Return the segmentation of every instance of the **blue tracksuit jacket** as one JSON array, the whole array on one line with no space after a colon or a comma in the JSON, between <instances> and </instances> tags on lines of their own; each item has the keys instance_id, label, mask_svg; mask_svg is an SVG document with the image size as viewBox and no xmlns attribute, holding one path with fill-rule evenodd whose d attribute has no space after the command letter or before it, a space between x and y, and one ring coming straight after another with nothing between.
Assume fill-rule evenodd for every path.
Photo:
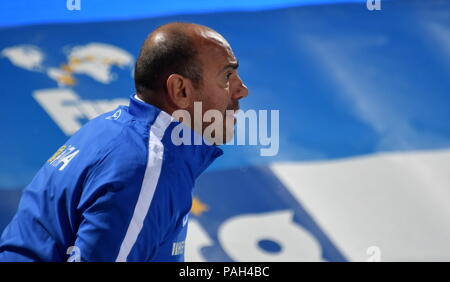
<instances>
[{"instance_id":1,"label":"blue tracksuit jacket","mask_svg":"<svg viewBox=\"0 0 450 282\"><path fill-rule=\"evenodd\" d=\"M202 145L175 145L171 140L172 129L179 124L168 114L153 106L138 100L132 94L129 106L121 106L90 121L75 134L46 162L23 192L17 213L4 231L0 240L0 261L183 261L188 218L192 200L192 190L196 179L223 151L202 141Z\"/></svg>"}]
</instances>

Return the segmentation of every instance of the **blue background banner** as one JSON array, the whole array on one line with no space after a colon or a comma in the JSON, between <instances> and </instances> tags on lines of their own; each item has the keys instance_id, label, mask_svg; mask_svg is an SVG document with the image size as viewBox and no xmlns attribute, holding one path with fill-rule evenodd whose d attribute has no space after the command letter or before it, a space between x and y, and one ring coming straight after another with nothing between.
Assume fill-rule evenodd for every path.
<instances>
[{"instance_id":1,"label":"blue background banner","mask_svg":"<svg viewBox=\"0 0 450 282\"><path fill-rule=\"evenodd\" d=\"M333 225L327 215L347 211L357 212L356 203L364 203L360 209L367 209L366 220L377 213L370 203L375 198L384 203L393 197L402 203L404 197L414 197L412 201L429 198L440 218L435 226L428 226L429 233L449 219L446 203L434 201L448 194L450 181L443 171L449 163L447 152L450 146L450 48L450 2L409 0L381 1L381 10L368 11L365 1L192 1L81 1L81 10L68 11L64 0L42 3L27 1L3 1L0 11L0 91L3 108L0 114L0 231L4 228L14 214L21 191L30 181L39 168L70 135L92 117L127 101L134 88L132 73L134 61L147 34L160 25L174 21L194 22L214 28L229 41L240 63L239 72L251 94L240 103L243 110L279 110L279 150L274 157L262 157L259 150L268 146L223 146L225 154L213 164L199 180L196 188L197 206L202 211L192 216L192 258L198 260L364 260L367 254L346 241L348 234L360 234L343 218L340 226ZM309 182L300 186L299 173L320 164L339 166L325 172L332 174L346 166L339 163L367 157L375 159L366 166L376 179L389 164L396 164L385 177L386 182L369 198L356 193L370 186L369 180L352 174L353 168L340 173L334 188L350 187L346 199L324 209L319 204L326 194L321 194L324 183ZM240 230L240 220L247 220L247 215L258 223L274 218L292 217L290 221L277 229L293 230L290 237L270 233L266 236L248 233L257 243L239 246L255 256L247 257L234 251L239 245L226 230ZM391 223L409 221L401 216L395 220L378 212L380 221L376 227L368 223L359 238L368 238L368 234L385 234L360 243L392 246L403 233L391 234ZM432 252L439 247L423 243L432 239L426 234L418 234L418 252L411 252L392 248L387 258L416 260L428 253L427 259L450 259L448 255ZM407 165L415 162L376 159L380 155L399 155L416 160L414 168ZM423 209L414 210L426 221L436 216L425 211L428 206L424 204ZM405 195L402 189L418 184L420 192ZM439 152L428 161L414 154ZM450 250L450 242L435 238L441 248ZM413 184L396 182L419 176ZM307 247L296 249L296 238ZM353 183L339 183L340 179L352 179ZM315 187L309 195L303 187ZM437 194L432 187L443 187ZM86 69L75 68L85 63ZM409 224L403 230L413 229Z\"/></svg>"}]
</instances>

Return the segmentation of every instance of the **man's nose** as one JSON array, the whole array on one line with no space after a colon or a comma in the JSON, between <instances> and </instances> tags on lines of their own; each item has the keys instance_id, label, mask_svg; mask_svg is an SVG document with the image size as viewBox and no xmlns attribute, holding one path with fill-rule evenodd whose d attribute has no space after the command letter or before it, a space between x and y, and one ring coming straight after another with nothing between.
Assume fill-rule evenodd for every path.
<instances>
[{"instance_id":1,"label":"man's nose","mask_svg":"<svg viewBox=\"0 0 450 282\"><path fill-rule=\"evenodd\" d=\"M237 76L236 87L233 93L233 98L237 100L244 98L248 96L249 91L248 89L239 76Z\"/></svg>"}]
</instances>

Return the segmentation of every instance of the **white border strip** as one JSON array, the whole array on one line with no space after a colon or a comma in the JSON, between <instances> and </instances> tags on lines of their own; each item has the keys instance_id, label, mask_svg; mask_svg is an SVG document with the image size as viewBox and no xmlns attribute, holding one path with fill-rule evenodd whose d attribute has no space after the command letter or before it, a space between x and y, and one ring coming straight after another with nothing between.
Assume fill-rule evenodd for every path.
<instances>
[{"instance_id":1,"label":"white border strip","mask_svg":"<svg viewBox=\"0 0 450 282\"><path fill-rule=\"evenodd\" d=\"M162 166L164 147L161 141L165 131L171 122L173 118L168 114L163 111L161 111L150 129L149 135L148 156L147 165L138 200L136 204L132 218L127 230L125 237L121 245L119 253L115 262L125 262L135 243L142 229L144 221L150 207L152 200L159 178Z\"/></svg>"}]
</instances>

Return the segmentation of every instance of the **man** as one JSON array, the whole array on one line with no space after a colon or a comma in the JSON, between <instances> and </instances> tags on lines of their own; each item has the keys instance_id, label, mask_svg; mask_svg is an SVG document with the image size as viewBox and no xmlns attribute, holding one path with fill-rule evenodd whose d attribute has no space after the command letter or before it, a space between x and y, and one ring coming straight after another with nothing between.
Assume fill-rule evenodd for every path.
<instances>
[{"instance_id":1,"label":"man","mask_svg":"<svg viewBox=\"0 0 450 282\"><path fill-rule=\"evenodd\" d=\"M209 28L200 25L181 23L171 23L160 27L151 33L143 45L136 63L135 76L136 95L131 95L129 107L122 106L115 110L93 119L75 134L47 161L24 191L17 213L2 235L0 242L0 261L183 261L188 217L192 202L192 190L196 179L223 151L210 143L221 144L213 133L198 145L174 144L172 132L177 126L187 124L191 129L192 136L199 136L212 122L202 122L200 127L184 118L181 124L171 116L181 110L193 117L196 113L195 102L201 102L202 114L214 109L224 116L239 109L239 100L247 96L248 92L237 73L238 64L230 46L221 35ZM221 137L224 142L230 139L230 135ZM223 121L224 132L227 123Z\"/></svg>"}]
</instances>

